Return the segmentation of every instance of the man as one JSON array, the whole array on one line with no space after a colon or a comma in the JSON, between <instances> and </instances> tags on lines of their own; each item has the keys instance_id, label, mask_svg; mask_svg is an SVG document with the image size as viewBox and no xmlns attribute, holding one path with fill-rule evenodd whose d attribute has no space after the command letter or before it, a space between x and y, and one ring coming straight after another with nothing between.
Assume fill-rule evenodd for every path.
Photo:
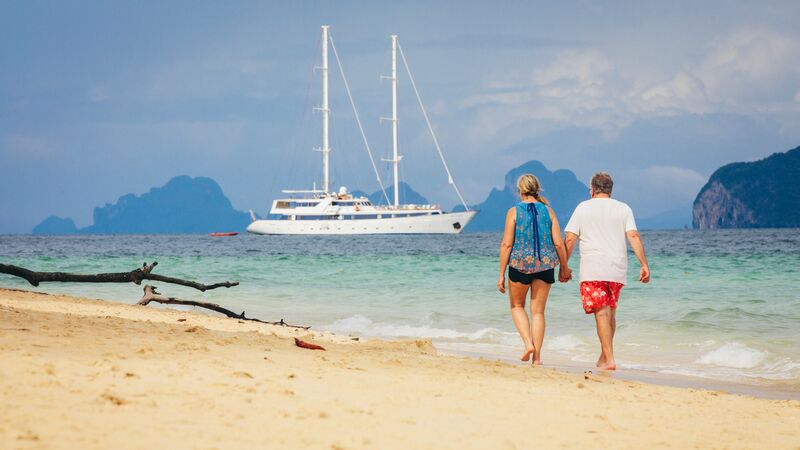
<instances>
[{"instance_id":1,"label":"man","mask_svg":"<svg viewBox=\"0 0 800 450\"><path fill-rule=\"evenodd\" d=\"M601 348L601 353L596 365L603 370L616 370L616 365L613 352L613 340L616 328L615 314L620 292L626 282L627 264L627 253L626 236L641 266L639 280L643 283L649 283L650 273L643 244L637 230L631 208L626 204L611 198L613 181L609 173L599 172L591 178L590 199L579 204L565 228L566 236L567 259L571 256L576 242L580 242L580 291L584 310L588 314L594 314Z\"/></svg>"}]
</instances>

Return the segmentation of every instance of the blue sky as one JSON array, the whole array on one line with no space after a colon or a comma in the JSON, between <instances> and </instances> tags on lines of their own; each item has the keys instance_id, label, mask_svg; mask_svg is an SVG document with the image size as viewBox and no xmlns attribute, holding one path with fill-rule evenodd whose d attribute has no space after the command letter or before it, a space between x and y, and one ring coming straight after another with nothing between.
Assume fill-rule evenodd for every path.
<instances>
[{"instance_id":1,"label":"blue sky","mask_svg":"<svg viewBox=\"0 0 800 450\"><path fill-rule=\"evenodd\" d=\"M800 145L800 6L798 2L442 2L113 2L7 1L0 6L0 233L26 232L51 213L74 218L79 226L90 225L92 209L128 193L142 193L178 174L214 177L238 209L263 211L281 188L305 188L321 178L319 155L310 149L320 144L319 117L310 110L319 103L318 53L320 24L330 24L373 149L380 158L390 153L389 126L377 119L390 113L389 83L378 78L389 71L389 34L398 33L455 176L469 202L480 203L510 168L535 158L552 169L569 168L585 181L595 170L609 170L617 179L616 196L631 203L640 218L689 205L712 171L728 162L756 159ZM442 170L406 79L400 78L400 136L403 179L427 197L448 207L458 203ZM369 191L378 189L338 76L332 69L333 177L336 183Z\"/></svg>"}]
</instances>

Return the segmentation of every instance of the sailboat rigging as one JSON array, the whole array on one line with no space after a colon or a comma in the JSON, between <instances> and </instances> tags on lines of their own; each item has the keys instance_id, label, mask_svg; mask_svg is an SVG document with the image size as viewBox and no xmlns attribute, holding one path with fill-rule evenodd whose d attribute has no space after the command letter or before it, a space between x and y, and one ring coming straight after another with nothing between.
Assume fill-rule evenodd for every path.
<instances>
[{"instance_id":1,"label":"sailboat rigging","mask_svg":"<svg viewBox=\"0 0 800 450\"><path fill-rule=\"evenodd\" d=\"M257 234L292 234L325 235L348 234L459 234L478 212L470 209L457 187L447 164L396 34L391 36L392 50L392 69L390 78L392 85L392 117L381 119L392 121L392 158L382 160L393 164L393 202L388 198L365 134L337 51L327 25L322 25L322 105L314 109L322 114L322 145L317 150L323 154L323 177L321 189L301 190L283 190L288 197L273 201L270 213L275 219L257 219L253 214L253 220L246 231ZM458 212L446 212L436 205L401 204L399 196L399 164L402 159L398 149L397 86L397 62L398 50L448 178L448 182L454 189L465 210ZM367 197L355 197L343 186L336 192L331 192L331 183L329 175L330 164L329 125L330 111L328 99L329 91L329 42L336 60L360 131L379 185L388 205L374 205Z\"/></svg>"}]
</instances>

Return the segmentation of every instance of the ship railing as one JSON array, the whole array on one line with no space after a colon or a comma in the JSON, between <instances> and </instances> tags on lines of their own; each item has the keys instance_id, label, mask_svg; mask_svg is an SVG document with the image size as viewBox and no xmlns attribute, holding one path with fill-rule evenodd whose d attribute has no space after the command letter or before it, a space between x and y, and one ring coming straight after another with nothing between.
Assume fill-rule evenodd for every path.
<instances>
[{"instance_id":1,"label":"ship railing","mask_svg":"<svg viewBox=\"0 0 800 450\"><path fill-rule=\"evenodd\" d=\"M405 211L430 211L437 210L441 209L439 205L433 204L408 204L404 205L400 205L396 206L390 205L375 205L374 207L379 210L384 211L396 211L400 210Z\"/></svg>"}]
</instances>

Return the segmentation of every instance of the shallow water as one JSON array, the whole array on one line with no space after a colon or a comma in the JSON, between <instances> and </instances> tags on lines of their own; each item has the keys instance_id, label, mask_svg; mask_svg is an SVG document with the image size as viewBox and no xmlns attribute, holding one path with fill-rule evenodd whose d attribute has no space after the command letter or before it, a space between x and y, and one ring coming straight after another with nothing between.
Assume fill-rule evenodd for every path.
<instances>
[{"instance_id":1,"label":"shallow water","mask_svg":"<svg viewBox=\"0 0 800 450\"><path fill-rule=\"evenodd\" d=\"M238 287L202 293L185 288L159 284L160 291L173 296L211 300L263 319L282 319L323 329L369 337L430 338L442 349L514 358L522 347L509 316L507 298L495 291L499 234L469 233L458 236L281 237L245 235L220 239L199 235L35 236L0 236L0 261L43 271L97 272L128 271L146 261L159 261L158 273L210 282L229 280L242 282ZM780 230L672 231L642 233L654 278L647 286L634 281L639 265L630 254L629 284L623 291L618 312L617 359L622 368L757 385L800 386L800 295L794 285L800 271L800 237L796 229ZM582 313L576 282L554 285L548 304L544 360L549 363L591 367L598 354L593 318ZM131 303L141 296L140 288L133 285L45 284L37 290L95 297ZM30 288L24 280L0 274L0 287Z\"/></svg>"}]
</instances>

